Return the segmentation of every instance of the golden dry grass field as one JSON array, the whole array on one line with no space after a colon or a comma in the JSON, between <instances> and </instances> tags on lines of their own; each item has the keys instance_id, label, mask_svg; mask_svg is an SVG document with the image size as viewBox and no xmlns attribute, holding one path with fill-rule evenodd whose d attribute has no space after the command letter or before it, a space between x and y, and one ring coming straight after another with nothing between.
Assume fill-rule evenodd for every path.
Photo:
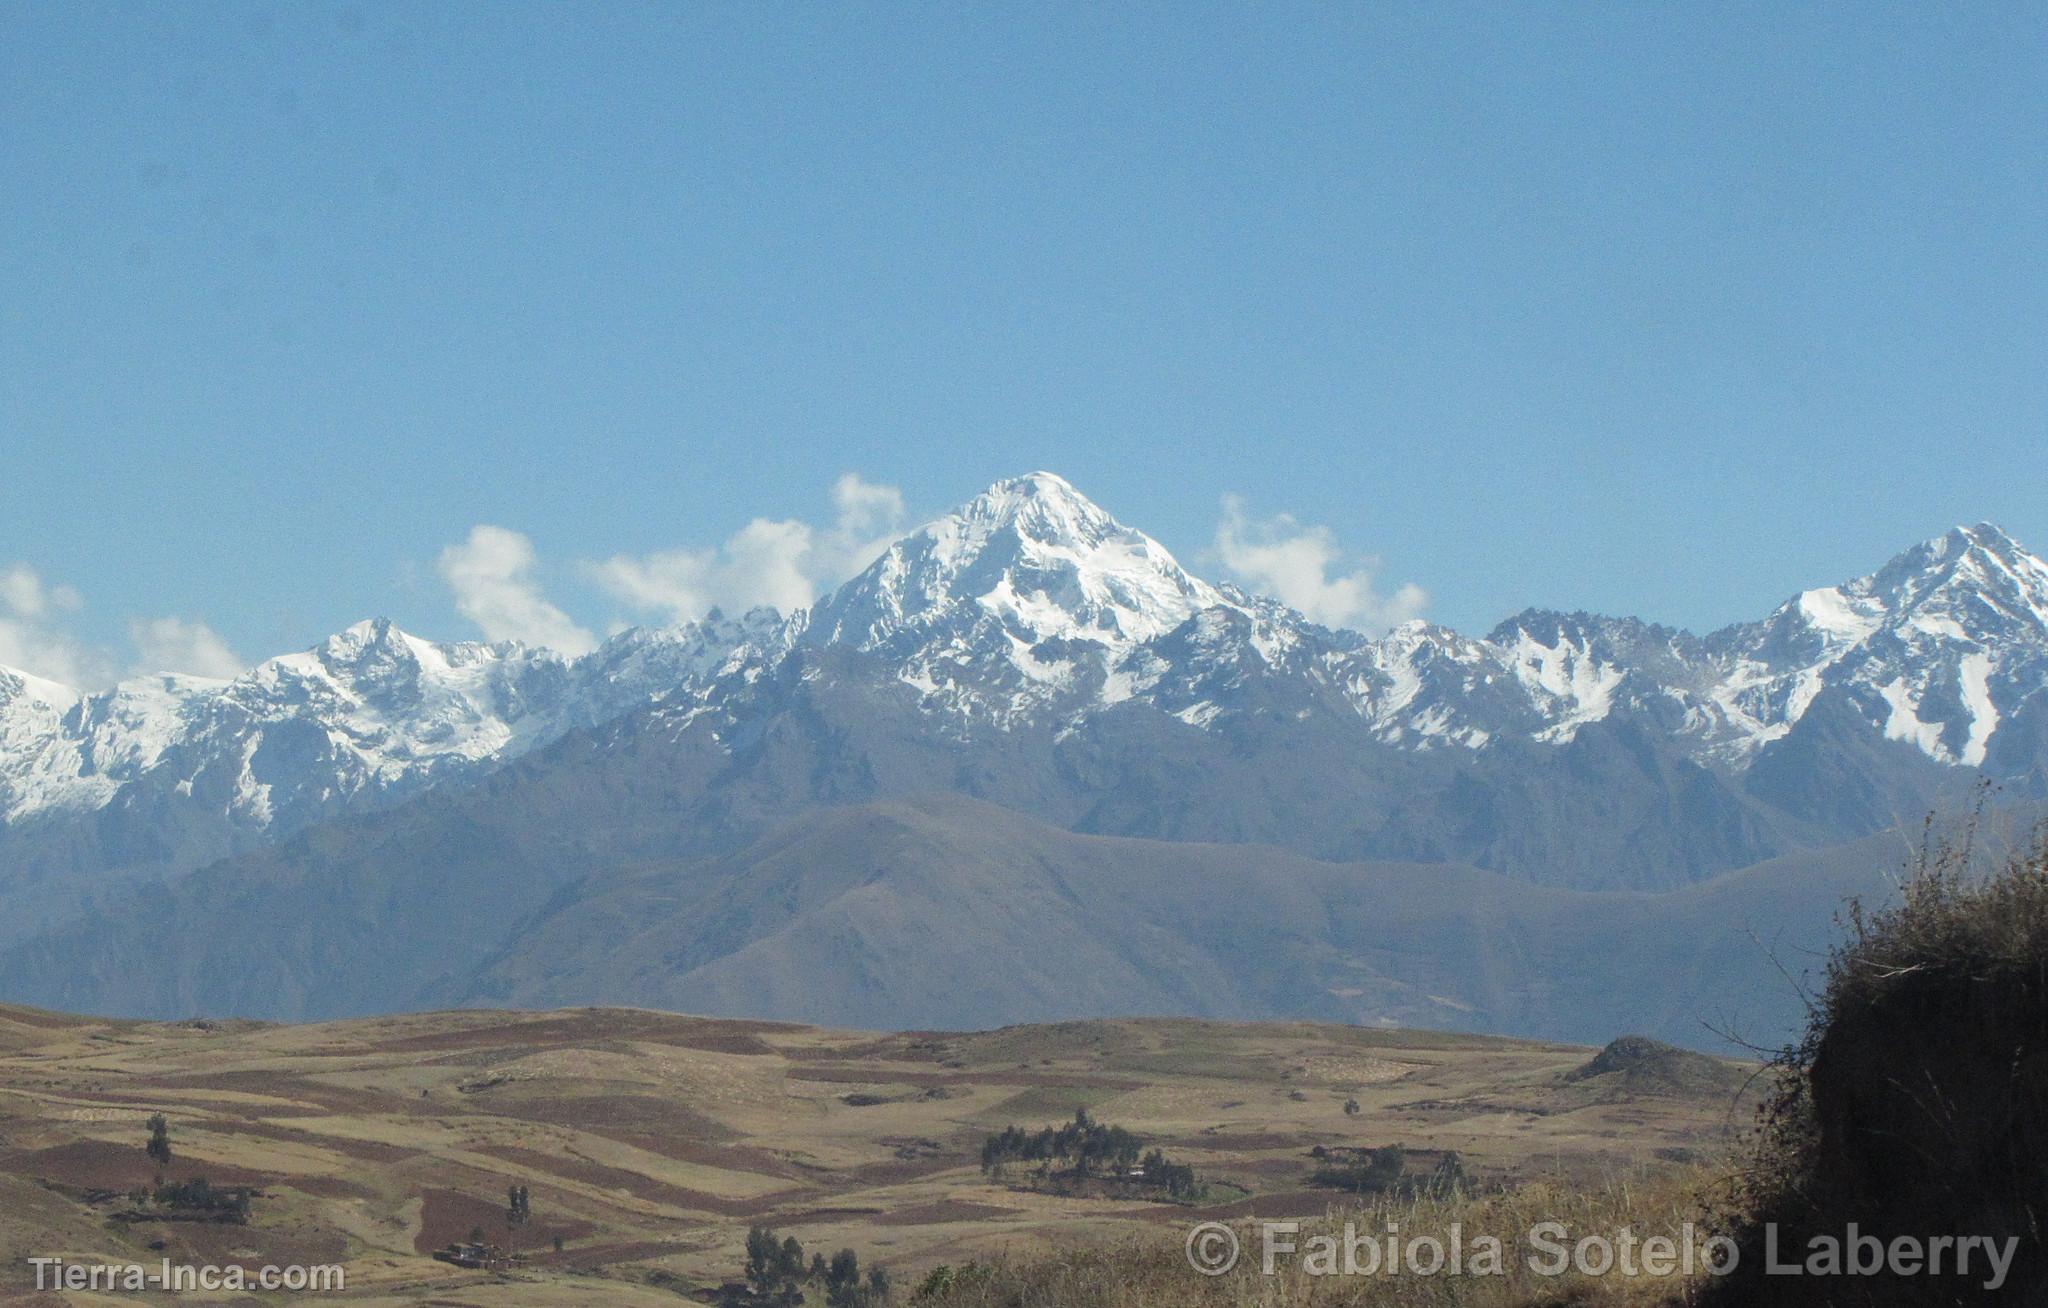
<instances>
[{"instance_id":1,"label":"golden dry grass field","mask_svg":"<svg viewBox=\"0 0 2048 1308\"><path fill-rule=\"evenodd\" d=\"M675 1304L737 1275L747 1226L767 1223L825 1252L850 1245L907 1289L936 1263L1027 1258L1056 1244L1101 1247L1155 1234L1162 1242L1196 1219L1323 1215L1348 1197L1310 1184L1315 1147L1404 1145L1412 1151L1456 1150L1474 1183L1600 1186L1722 1151L1748 1123L1739 1064L1668 1082L1622 1072L1572 1078L1593 1050L1473 1036L1295 1024L1141 1020L1077 1022L982 1032L885 1035L627 1010L432 1013L298 1026L126 1023L0 1007L0 1295L41 1303L138 1303L150 1295L32 1292L31 1256L120 1263L343 1264L348 1284L337 1302L449 1305ZM990 1182L978 1167L981 1139L1002 1126L1058 1123L1082 1105L1194 1166L1210 1189L1204 1204L1058 1196ZM256 1186L249 1225L113 1220L157 1170L145 1153L148 1117L166 1114L174 1153L167 1177ZM477 1228L526 1256L509 1271L461 1270L428 1255ZM506 1190L529 1187L532 1219L515 1230L505 1224Z\"/></svg>"}]
</instances>

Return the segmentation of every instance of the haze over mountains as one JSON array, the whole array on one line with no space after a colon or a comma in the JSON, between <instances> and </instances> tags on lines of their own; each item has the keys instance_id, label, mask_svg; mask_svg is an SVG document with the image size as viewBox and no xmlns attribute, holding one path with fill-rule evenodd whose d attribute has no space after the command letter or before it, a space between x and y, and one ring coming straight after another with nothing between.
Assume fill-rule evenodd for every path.
<instances>
[{"instance_id":1,"label":"haze over mountains","mask_svg":"<svg viewBox=\"0 0 2048 1308\"><path fill-rule=\"evenodd\" d=\"M1316 626L1276 602L1202 580L1054 475L1010 479L907 537L809 610L628 631L577 660L514 644L431 644L373 620L226 682L161 675L86 696L0 668L0 997L59 1006L172 1017L202 1011L302 1018L449 1002L611 1002L900 1027L1131 1011L1388 1020L1600 1039L1633 1026L1697 1043L1711 998L1765 1004L1773 970L1737 917L1813 938L1844 887L1876 885L1899 860L1877 836L1996 779L2020 803L2048 794L2048 565L1986 523L1915 545L1867 577L1795 595L1763 619L1700 636L1630 619L1529 610L1478 639L1416 621L1377 639Z\"/></svg>"}]
</instances>

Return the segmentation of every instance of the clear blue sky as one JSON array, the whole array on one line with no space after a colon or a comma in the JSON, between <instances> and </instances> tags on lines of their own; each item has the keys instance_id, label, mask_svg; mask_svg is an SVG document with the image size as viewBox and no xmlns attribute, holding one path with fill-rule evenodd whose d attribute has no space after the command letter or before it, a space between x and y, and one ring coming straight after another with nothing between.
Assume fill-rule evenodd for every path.
<instances>
[{"instance_id":1,"label":"clear blue sky","mask_svg":"<svg viewBox=\"0 0 2048 1308\"><path fill-rule=\"evenodd\" d=\"M837 474L900 486L914 511L939 510L999 476L1046 466L1201 567L1228 492L1258 518L1286 511L1432 594L1429 616L1475 631L1528 604L1624 611L1705 629L1866 568L1946 525L1988 517L2048 551L2048 12L2029 5L636 5L12 4L0 9L0 554L80 593L79 637L113 643L137 615L203 619L246 656L278 652L374 612L437 636L473 635L435 575L435 557L481 521L529 535L550 597L594 629L618 616L575 561L718 543L755 516L825 518Z\"/></svg>"}]
</instances>

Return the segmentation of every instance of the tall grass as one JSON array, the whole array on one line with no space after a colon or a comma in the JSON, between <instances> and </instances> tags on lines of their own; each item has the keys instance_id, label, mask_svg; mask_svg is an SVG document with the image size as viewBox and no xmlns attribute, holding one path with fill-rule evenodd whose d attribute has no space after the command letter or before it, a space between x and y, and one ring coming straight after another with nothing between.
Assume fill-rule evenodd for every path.
<instances>
[{"instance_id":1,"label":"tall grass","mask_svg":"<svg viewBox=\"0 0 2048 1308\"><path fill-rule=\"evenodd\" d=\"M1954 835L1938 835L1932 823L1894 904L1874 911L1852 902L1845 915L1847 938L1832 954L1803 1038L1777 1058L1754 1152L1738 1175L1725 1230L1743 1247L1745 1272L1755 1271L1763 1231L1774 1226L1784 1246L1848 1228L1883 1234L2017 1236L2023 1241L2013 1285L2042 1290L2042 1219L2048 1215L2048 867L2048 832L2040 829L1997 863L1981 846L1980 811ZM1716 1285L1710 1301L1735 1308L1769 1305L1951 1304L1977 1301L1946 1281L1873 1278L1868 1284L1819 1285L1743 1274Z\"/></svg>"},{"instance_id":2,"label":"tall grass","mask_svg":"<svg viewBox=\"0 0 2048 1308\"><path fill-rule=\"evenodd\" d=\"M1262 1274L1260 1221L1234 1223L1243 1253L1236 1268L1223 1276L1208 1277L1193 1270L1185 1254L1185 1227L1100 1248L1076 1249L1033 1257L1001 1259L941 1273L912 1301L927 1308L1268 1308L1299 1305L1357 1308L1531 1308L1538 1305L1614 1305L1618 1308L1647 1308L1688 1303L1692 1284L1680 1276L1537 1274L1530 1259L1550 1260L1528 1235L1540 1222L1562 1223L1567 1245L1586 1235L1685 1238L1689 1223L1695 1245L1708 1234L1708 1217L1726 1205L1724 1172L1696 1166L1642 1173L1593 1185L1544 1180L1493 1193L1393 1199L1334 1209L1290 1237L1300 1249L1317 1233L1342 1237L1348 1221L1362 1237L1431 1235L1448 1242L1453 1226L1459 1228L1469 1258L1481 1235L1497 1238L1503 1251L1499 1275L1412 1274L1311 1275L1298 1252L1276 1261L1276 1275Z\"/></svg>"}]
</instances>

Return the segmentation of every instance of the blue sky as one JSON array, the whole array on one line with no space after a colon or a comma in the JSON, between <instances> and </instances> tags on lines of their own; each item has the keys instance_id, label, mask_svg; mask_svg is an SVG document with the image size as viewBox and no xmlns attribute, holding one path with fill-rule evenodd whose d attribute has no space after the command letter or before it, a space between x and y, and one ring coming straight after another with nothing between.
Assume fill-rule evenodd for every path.
<instances>
[{"instance_id":1,"label":"blue sky","mask_svg":"<svg viewBox=\"0 0 2048 1308\"><path fill-rule=\"evenodd\" d=\"M657 613L622 577L698 577L703 596L746 591L772 530L707 558L754 519L811 524L800 580L825 579L895 490L913 520L1014 472L1050 467L1211 574L1225 496L1240 496L1241 539L1286 540L1340 579L1377 557L1376 594L1423 587L1428 616L1475 631L1528 604L1627 612L1706 629L1861 570L1955 522L1989 518L2048 550L2048 12L2033 6L392 5L10 5L0 21L0 593L0 653L116 670L211 633L245 659L296 647L372 612L435 636L476 635L445 579L444 552L543 600L582 633ZM846 531L832 498L842 474L860 477Z\"/></svg>"}]
</instances>

